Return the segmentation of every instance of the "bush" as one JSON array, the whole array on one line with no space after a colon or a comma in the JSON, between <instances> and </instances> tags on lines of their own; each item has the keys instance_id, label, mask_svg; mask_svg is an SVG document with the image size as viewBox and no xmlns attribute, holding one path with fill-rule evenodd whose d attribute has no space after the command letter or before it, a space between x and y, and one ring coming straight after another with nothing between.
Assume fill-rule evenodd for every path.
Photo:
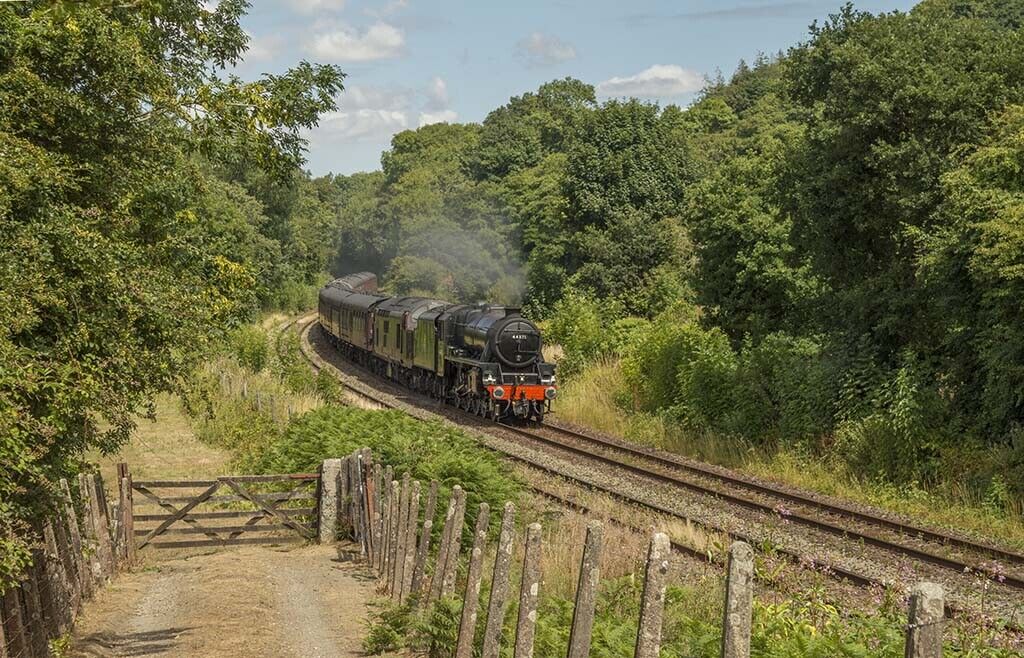
<instances>
[{"instance_id":1,"label":"bush","mask_svg":"<svg viewBox=\"0 0 1024 658\"><path fill-rule=\"evenodd\" d=\"M227 338L227 344L230 354L243 366L254 372L259 372L265 367L268 361L270 351L268 337L264 330L254 325L246 325L237 328L230 332Z\"/></svg>"},{"instance_id":2,"label":"bush","mask_svg":"<svg viewBox=\"0 0 1024 658\"><path fill-rule=\"evenodd\" d=\"M751 438L776 438L790 444L809 441L830 431L832 427L832 408L836 393L828 363L824 359L820 345L811 339L794 337L781 332L768 335L756 346L747 341L741 353L737 376L735 398L737 412L732 430Z\"/></svg>"},{"instance_id":3,"label":"bush","mask_svg":"<svg viewBox=\"0 0 1024 658\"><path fill-rule=\"evenodd\" d=\"M350 407L326 406L293 419L283 435L269 443L262 452L251 456L249 467L264 473L310 472L316 469L324 459L346 455L362 447L370 447L383 463L392 465L399 476L407 472L422 482L439 479L440 487L435 528L440 531L452 487L458 483L467 492L467 538L471 533L479 504L486 501L492 510L500 510L506 501L518 499L520 486L497 457L462 432L438 421L419 421L398 410L367 410ZM491 526L496 529L500 523L500 514L491 514Z\"/></svg>"}]
</instances>

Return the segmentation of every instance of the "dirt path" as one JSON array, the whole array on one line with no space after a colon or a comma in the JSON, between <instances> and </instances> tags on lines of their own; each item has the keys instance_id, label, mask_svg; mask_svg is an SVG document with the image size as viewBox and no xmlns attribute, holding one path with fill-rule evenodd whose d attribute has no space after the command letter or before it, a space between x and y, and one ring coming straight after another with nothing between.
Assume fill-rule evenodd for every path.
<instances>
[{"instance_id":1,"label":"dirt path","mask_svg":"<svg viewBox=\"0 0 1024 658\"><path fill-rule=\"evenodd\" d=\"M327 657L361 655L360 643L365 630L366 602L374 596L372 576L364 566L353 561L346 547L305 546L288 550L259 547L246 547L150 562L134 572L123 574L89 603L77 624L71 656L192 656L219 657L236 656Z\"/></svg>"}]
</instances>

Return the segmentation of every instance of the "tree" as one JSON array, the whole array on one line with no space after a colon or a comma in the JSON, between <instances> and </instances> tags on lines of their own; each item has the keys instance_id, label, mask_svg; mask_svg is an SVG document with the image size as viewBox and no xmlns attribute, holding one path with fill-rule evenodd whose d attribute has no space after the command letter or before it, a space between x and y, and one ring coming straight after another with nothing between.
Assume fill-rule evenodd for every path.
<instances>
[{"instance_id":1,"label":"tree","mask_svg":"<svg viewBox=\"0 0 1024 658\"><path fill-rule=\"evenodd\" d=\"M143 0L129 4L109 2L45 2L41 0L0 5L0 259L0 500L0 584L8 580L25 556L26 524L47 506L57 478L67 474L85 449L113 450L129 436L135 415L158 391L170 389L221 328L248 316L259 269L244 259L268 246L254 235L251 222L256 207L237 188L211 183L203 159L232 164L244 159L280 180L290 175L303 156L301 129L314 125L320 113L332 109L344 75L335 67L302 63L287 73L247 83L215 73L244 53L246 37L238 22L247 4L241 0L223 0L211 11L195 0ZM238 201L239 210L225 211L224 205ZM246 245L231 244L239 236Z\"/></svg>"}]
</instances>

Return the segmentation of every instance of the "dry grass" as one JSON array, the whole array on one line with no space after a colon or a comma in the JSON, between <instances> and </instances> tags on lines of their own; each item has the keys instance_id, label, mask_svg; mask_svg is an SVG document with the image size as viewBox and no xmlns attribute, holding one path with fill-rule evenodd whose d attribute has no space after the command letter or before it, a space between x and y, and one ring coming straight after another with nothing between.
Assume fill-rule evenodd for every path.
<instances>
[{"instance_id":1,"label":"dry grass","mask_svg":"<svg viewBox=\"0 0 1024 658\"><path fill-rule=\"evenodd\" d=\"M182 479L217 476L225 473L231 456L225 451L211 447L199 441L193 432L188 419L184 414L177 398L165 394L157 397L155 419L137 418L138 426L130 441L117 452L107 455L95 453L87 455L87 459L98 463L107 486L115 480L117 462L127 462L135 479Z\"/></svg>"},{"instance_id":2,"label":"dry grass","mask_svg":"<svg viewBox=\"0 0 1024 658\"><path fill-rule=\"evenodd\" d=\"M1024 551L1024 519L1019 510L996 511L985 506L978 495L955 481L927 490L913 483L900 488L865 480L844 468L835 466L785 450L775 451L760 450L735 439L724 440L714 434L686 431L654 415L625 412L615 397L623 387L618 362L602 362L591 366L571 381L562 383L555 409L558 418L645 445L650 445L704 461L725 466L781 483L871 505L913 518L923 522L996 540Z\"/></svg>"}]
</instances>

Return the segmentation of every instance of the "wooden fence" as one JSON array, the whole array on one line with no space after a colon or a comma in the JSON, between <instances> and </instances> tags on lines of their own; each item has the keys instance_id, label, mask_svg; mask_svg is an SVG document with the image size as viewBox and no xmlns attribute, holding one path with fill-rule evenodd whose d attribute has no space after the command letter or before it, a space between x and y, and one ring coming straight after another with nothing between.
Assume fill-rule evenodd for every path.
<instances>
[{"instance_id":1,"label":"wooden fence","mask_svg":"<svg viewBox=\"0 0 1024 658\"><path fill-rule=\"evenodd\" d=\"M320 542L328 543L344 534L359 543L362 554L379 576L381 590L397 603L409 602L421 607L448 595L458 594L463 601L455 658L472 658L474 641L483 623L481 658L497 658L501 648L502 628L512 593L511 564L515 549L515 507L511 502L504 505L492 572L490 598L482 609L480 599L490 510L486 502L479 507L471 546L464 552L462 544L467 498L461 487L454 486L437 548L431 546L439 482L434 481L425 489L405 473L399 480L391 467L374 463L369 449L364 449L344 458L323 461L319 529ZM734 542L728 555L721 647L722 658L749 658L750 652L754 583L754 553L749 544ZM649 542L634 657L657 658L661 645L661 632L671 546L668 535L654 532ZM567 658L586 658L589 652L600 573L602 524L590 522L583 545ZM943 589L938 585L924 582L912 589L906 633L906 658L936 658L942 655L942 638L945 621ZM532 658L540 588L541 525L533 523L526 526L513 653L514 658ZM460 559L464 565L465 581L457 588Z\"/></svg>"},{"instance_id":2,"label":"wooden fence","mask_svg":"<svg viewBox=\"0 0 1024 658\"><path fill-rule=\"evenodd\" d=\"M368 448L347 457L323 461L319 477L300 475L293 478L305 482L319 481L316 532L321 543L331 543L343 535L357 542L363 557L379 576L380 588L396 602L414 602L420 608L443 597L459 594L463 603L454 658L472 658L477 629L483 624L482 658L498 658L506 610L514 593L510 579L516 539L514 504L504 504L486 607L480 601L490 508L481 503L468 551L462 548L467 496L460 486L453 487L437 547L431 546L439 485L434 480L425 489L405 473L399 480L391 467L375 463ZM42 658L50 655L49 642L69 632L82 605L96 590L137 559L133 510L133 483L126 465L118 466L118 502L109 504L99 474L79 475L80 505L76 505L67 481L59 482L63 495L61 510L42 527L43 544L33 550L32 565L19 583L0 597L0 658ZM721 652L724 658L747 658L750 654L754 561L752 549L738 541L729 548ZM655 532L650 540L634 655L638 658L657 658L660 648L663 611L671 546L667 535ZM593 521L588 527L583 546L567 658L585 658L589 651L600 572L602 525ZM532 523L526 526L513 653L514 658L532 658L540 590L541 525ZM912 592L906 635L907 658L936 658L941 655L944 620L943 590L937 584L921 583ZM237 496L256 505L258 511L244 511L253 526L260 520L278 521L283 530L291 529L280 508L249 493L241 495ZM188 523L188 501L183 507L166 510L166 517ZM219 545L236 529L212 530ZM300 535L313 535L312 524L302 525ZM209 528L193 528L188 533L208 535ZM465 581L457 583L460 563L464 564ZM226 485L221 477L207 487Z\"/></svg>"},{"instance_id":3,"label":"wooden fence","mask_svg":"<svg viewBox=\"0 0 1024 658\"><path fill-rule=\"evenodd\" d=\"M79 505L73 500L71 487L65 479L59 483L62 494L60 509L41 529L43 544L32 550L32 564L16 586L5 591L0 598L0 658L43 658L51 655L49 643L69 632L83 604L103 585L133 563L136 557L132 531L131 478L124 464L118 466L119 486L118 501L112 504L108 501L100 474L80 474L78 479Z\"/></svg>"}]
</instances>

